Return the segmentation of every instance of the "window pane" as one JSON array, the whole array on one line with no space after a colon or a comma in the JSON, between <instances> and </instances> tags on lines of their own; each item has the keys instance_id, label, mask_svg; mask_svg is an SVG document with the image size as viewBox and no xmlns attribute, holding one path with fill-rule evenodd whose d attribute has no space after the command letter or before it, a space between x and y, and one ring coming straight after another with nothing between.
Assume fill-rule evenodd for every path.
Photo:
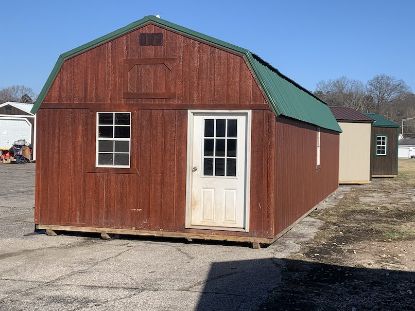
<instances>
[{"instance_id":1,"label":"window pane","mask_svg":"<svg viewBox=\"0 0 415 311\"><path fill-rule=\"evenodd\" d=\"M113 154L111 153L100 153L98 156L98 164L101 165L113 165Z\"/></svg>"},{"instance_id":2,"label":"window pane","mask_svg":"<svg viewBox=\"0 0 415 311\"><path fill-rule=\"evenodd\" d=\"M99 137L102 138L112 138L113 136L113 127L111 126L99 126Z\"/></svg>"},{"instance_id":3,"label":"window pane","mask_svg":"<svg viewBox=\"0 0 415 311\"><path fill-rule=\"evenodd\" d=\"M214 143L214 139L205 139L204 142L204 156L213 156Z\"/></svg>"},{"instance_id":4,"label":"window pane","mask_svg":"<svg viewBox=\"0 0 415 311\"><path fill-rule=\"evenodd\" d=\"M377 136L376 140L376 144L379 145L386 145L386 137L384 136Z\"/></svg>"},{"instance_id":5,"label":"window pane","mask_svg":"<svg viewBox=\"0 0 415 311\"><path fill-rule=\"evenodd\" d=\"M228 139L227 142L227 156L232 157L236 157L236 139Z\"/></svg>"},{"instance_id":6,"label":"window pane","mask_svg":"<svg viewBox=\"0 0 415 311\"><path fill-rule=\"evenodd\" d=\"M130 114L128 113L116 113L115 116L115 124L118 125L130 125Z\"/></svg>"},{"instance_id":7,"label":"window pane","mask_svg":"<svg viewBox=\"0 0 415 311\"><path fill-rule=\"evenodd\" d=\"M225 156L225 139L216 139L216 145L215 156Z\"/></svg>"},{"instance_id":8,"label":"window pane","mask_svg":"<svg viewBox=\"0 0 415 311\"><path fill-rule=\"evenodd\" d=\"M204 170L203 174L206 176L213 176L213 158L205 158L204 161Z\"/></svg>"},{"instance_id":9,"label":"window pane","mask_svg":"<svg viewBox=\"0 0 415 311\"><path fill-rule=\"evenodd\" d=\"M214 135L214 120L212 119L205 119L205 127L204 134L205 132L205 137L213 137Z\"/></svg>"},{"instance_id":10,"label":"window pane","mask_svg":"<svg viewBox=\"0 0 415 311\"><path fill-rule=\"evenodd\" d=\"M126 126L115 126L115 138L130 138L130 127Z\"/></svg>"},{"instance_id":11,"label":"window pane","mask_svg":"<svg viewBox=\"0 0 415 311\"><path fill-rule=\"evenodd\" d=\"M225 159L223 158L216 158L215 161L215 176L224 176L225 174Z\"/></svg>"},{"instance_id":12,"label":"window pane","mask_svg":"<svg viewBox=\"0 0 415 311\"><path fill-rule=\"evenodd\" d=\"M237 135L237 120L235 119L230 119L229 121L228 119L227 132L227 136L230 137L236 137Z\"/></svg>"},{"instance_id":13,"label":"window pane","mask_svg":"<svg viewBox=\"0 0 415 311\"><path fill-rule=\"evenodd\" d=\"M226 176L236 176L236 159L227 159L226 174Z\"/></svg>"},{"instance_id":14,"label":"window pane","mask_svg":"<svg viewBox=\"0 0 415 311\"><path fill-rule=\"evenodd\" d=\"M113 113L99 113L99 123L100 125L105 124L112 125L113 123Z\"/></svg>"},{"instance_id":15,"label":"window pane","mask_svg":"<svg viewBox=\"0 0 415 311\"><path fill-rule=\"evenodd\" d=\"M224 137L225 135L225 128L226 120L224 119L217 119L216 122L216 137Z\"/></svg>"},{"instance_id":16,"label":"window pane","mask_svg":"<svg viewBox=\"0 0 415 311\"><path fill-rule=\"evenodd\" d=\"M377 153L378 155L382 155L386 154L386 148L383 146L378 146L377 149Z\"/></svg>"},{"instance_id":17,"label":"window pane","mask_svg":"<svg viewBox=\"0 0 415 311\"><path fill-rule=\"evenodd\" d=\"M100 139L99 144L98 152L113 152L113 141L107 140L101 140Z\"/></svg>"},{"instance_id":18,"label":"window pane","mask_svg":"<svg viewBox=\"0 0 415 311\"><path fill-rule=\"evenodd\" d=\"M129 164L129 154L119 153L115 153L115 158L114 165L121 165L128 166Z\"/></svg>"},{"instance_id":19,"label":"window pane","mask_svg":"<svg viewBox=\"0 0 415 311\"><path fill-rule=\"evenodd\" d=\"M115 141L115 152L129 152L129 142L127 141Z\"/></svg>"}]
</instances>

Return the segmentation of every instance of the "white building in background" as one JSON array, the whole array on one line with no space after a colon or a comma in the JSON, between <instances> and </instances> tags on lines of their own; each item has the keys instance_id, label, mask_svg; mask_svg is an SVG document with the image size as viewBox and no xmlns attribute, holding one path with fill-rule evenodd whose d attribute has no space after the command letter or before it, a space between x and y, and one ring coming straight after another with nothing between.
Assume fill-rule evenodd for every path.
<instances>
[{"instance_id":1,"label":"white building in background","mask_svg":"<svg viewBox=\"0 0 415 311\"><path fill-rule=\"evenodd\" d=\"M398 157L401 158L415 158L415 138L405 138L398 141Z\"/></svg>"},{"instance_id":2,"label":"white building in background","mask_svg":"<svg viewBox=\"0 0 415 311\"><path fill-rule=\"evenodd\" d=\"M36 160L36 133L35 129L36 123L36 116L30 112L34 104L11 102L7 102L0 105L0 150L7 150L12 146L15 141L22 140L26 141L27 145L31 144L33 149L33 160Z\"/></svg>"}]
</instances>

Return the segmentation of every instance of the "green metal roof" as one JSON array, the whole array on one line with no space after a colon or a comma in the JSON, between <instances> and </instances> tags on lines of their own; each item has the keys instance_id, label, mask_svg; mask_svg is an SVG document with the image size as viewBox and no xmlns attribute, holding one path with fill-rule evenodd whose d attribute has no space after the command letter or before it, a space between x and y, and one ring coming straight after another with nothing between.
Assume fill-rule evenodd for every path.
<instances>
[{"instance_id":1,"label":"green metal roof","mask_svg":"<svg viewBox=\"0 0 415 311\"><path fill-rule=\"evenodd\" d=\"M302 87L282 74L276 69L248 50L223 41L192 30L153 16L146 16L146 17L110 33L60 55L53 69L39 95L31 112L36 113L58 73L62 65L65 60L123 35L147 24L151 23L208 43L226 49L242 54L248 63L264 91L272 108L277 115L281 115L315 125L320 127L338 132L342 132L331 111L326 104Z\"/></svg>"},{"instance_id":2,"label":"green metal roof","mask_svg":"<svg viewBox=\"0 0 415 311\"><path fill-rule=\"evenodd\" d=\"M397 128L401 127L398 124L388 119L382 115L374 113L365 113L367 116L374 120L373 126L378 127Z\"/></svg>"}]
</instances>

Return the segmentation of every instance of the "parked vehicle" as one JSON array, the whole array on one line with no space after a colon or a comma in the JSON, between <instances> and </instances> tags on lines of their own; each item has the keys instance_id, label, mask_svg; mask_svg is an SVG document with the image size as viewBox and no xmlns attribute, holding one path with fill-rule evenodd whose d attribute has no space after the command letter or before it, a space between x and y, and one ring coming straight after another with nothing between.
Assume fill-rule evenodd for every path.
<instances>
[{"instance_id":1,"label":"parked vehicle","mask_svg":"<svg viewBox=\"0 0 415 311\"><path fill-rule=\"evenodd\" d=\"M7 164L7 163L11 163L22 164L31 162L32 152L32 150L31 145L27 145L26 140L22 139L24 140L19 140L14 142L13 146L8 150L0 150L0 158L1 162Z\"/></svg>"}]
</instances>

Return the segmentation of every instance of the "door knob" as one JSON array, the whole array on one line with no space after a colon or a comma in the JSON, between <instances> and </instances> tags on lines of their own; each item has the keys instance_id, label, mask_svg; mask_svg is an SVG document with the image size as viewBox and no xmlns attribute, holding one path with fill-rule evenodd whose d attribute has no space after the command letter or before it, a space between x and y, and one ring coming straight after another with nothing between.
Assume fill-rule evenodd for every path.
<instances>
[{"instance_id":1,"label":"door knob","mask_svg":"<svg viewBox=\"0 0 415 311\"><path fill-rule=\"evenodd\" d=\"M197 167L193 167L192 170L192 172L196 172L197 171Z\"/></svg>"}]
</instances>

